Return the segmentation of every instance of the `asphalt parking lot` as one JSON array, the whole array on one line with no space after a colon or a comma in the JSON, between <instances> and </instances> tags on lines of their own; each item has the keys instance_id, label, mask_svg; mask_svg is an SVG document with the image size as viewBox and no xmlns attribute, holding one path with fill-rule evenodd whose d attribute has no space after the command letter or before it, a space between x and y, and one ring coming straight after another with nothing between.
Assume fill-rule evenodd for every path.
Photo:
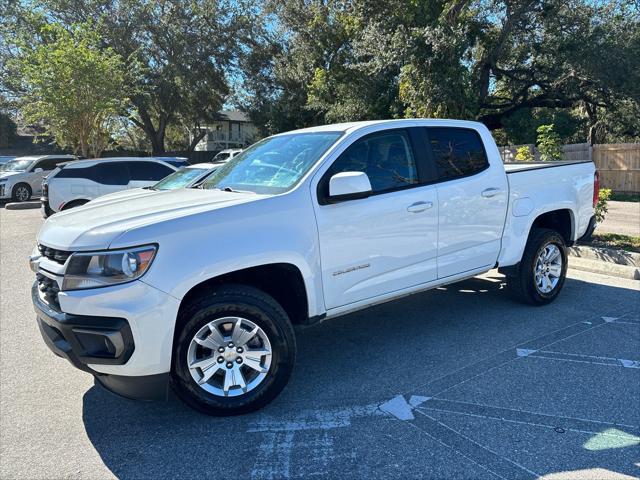
<instances>
[{"instance_id":1,"label":"asphalt parking lot","mask_svg":"<svg viewBox=\"0 0 640 480\"><path fill-rule=\"evenodd\" d=\"M636 478L640 473L640 282L572 270L560 298L548 307L534 308L513 303L503 292L502 277L494 273L356 313L298 333L299 360L291 382L278 399L258 413L234 418L210 418L192 411L173 398L167 402L139 403L121 399L94 385L91 377L54 356L44 345L36 326L29 296L33 275L26 263L42 221L38 210L10 211L0 208L0 478L156 478L160 477L285 479L305 477L320 478L601 479Z\"/></svg>"}]
</instances>

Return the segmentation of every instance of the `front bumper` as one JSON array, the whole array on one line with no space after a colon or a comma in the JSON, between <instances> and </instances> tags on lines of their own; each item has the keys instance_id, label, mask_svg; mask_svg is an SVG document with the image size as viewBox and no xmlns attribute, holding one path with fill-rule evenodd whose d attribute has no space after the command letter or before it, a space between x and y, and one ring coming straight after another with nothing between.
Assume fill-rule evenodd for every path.
<instances>
[{"instance_id":1,"label":"front bumper","mask_svg":"<svg viewBox=\"0 0 640 480\"><path fill-rule=\"evenodd\" d=\"M66 359L77 368L94 375L97 381L109 390L124 397L145 400L167 398L169 374L165 373L149 375L134 376L111 374L98 371L109 366L124 366L131 358L136 348L130 324L125 318L104 316L74 315L57 311L43 301L40 296L36 282L32 289L32 299L37 317L37 322L46 345L57 355Z\"/></svg>"}]
</instances>

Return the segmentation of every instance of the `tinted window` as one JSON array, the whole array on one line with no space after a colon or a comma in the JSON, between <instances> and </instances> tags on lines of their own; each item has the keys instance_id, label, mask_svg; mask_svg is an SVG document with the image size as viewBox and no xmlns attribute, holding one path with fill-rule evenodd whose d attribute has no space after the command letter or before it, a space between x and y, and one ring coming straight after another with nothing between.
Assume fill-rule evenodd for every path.
<instances>
[{"instance_id":1,"label":"tinted window","mask_svg":"<svg viewBox=\"0 0 640 480\"><path fill-rule=\"evenodd\" d=\"M488 166L486 154L479 134L474 130L458 128L438 127L427 128L428 136L438 173L439 179L449 179L473 174L483 170Z\"/></svg>"},{"instance_id":2,"label":"tinted window","mask_svg":"<svg viewBox=\"0 0 640 480\"><path fill-rule=\"evenodd\" d=\"M136 181L157 181L173 173L175 171L168 167L159 163L153 162L139 161L141 162L127 162L131 177L131 180Z\"/></svg>"},{"instance_id":3,"label":"tinted window","mask_svg":"<svg viewBox=\"0 0 640 480\"><path fill-rule=\"evenodd\" d=\"M111 162L107 163L99 164L83 168L64 168L57 174L55 178L68 178L87 179L105 185L127 185L129 182L129 173L127 168L125 162Z\"/></svg>"},{"instance_id":4,"label":"tinted window","mask_svg":"<svg viewBox=\"0 0 640 480\"><path fill-rule=\"evenodd\" d=\"M36 168L41 168L45 171L49 171L54 169L57 165L57 164L62 162L62 160L54 158L50 158L52 159L44 159L36 163L32 168L32 170ZM67 161L69 160L68 158Z\"/></svg>"},{"instance_id":5,"label":"tinted window","mask_svg":"<svg viewBox=\"0 0 640 480\"><path fill-rule=\"evenodd\" d=\"M108 162L110 163L98 164L90 168L89 176L88 178L98 183L106 185L127 185L129 181L129 173L126 164L123 162Z\"/></svg>"},{"instance_id":6,"label":"tinted window","mask_svg":"<svg viewBox=\"0 0 640 480\"><path fill-rule=\"evenodd\" d=\"M418 183L418 176L415 162L410 145L409 137L404 130L393 130L370 135L358 140L344 151L331 167L325 177L329 178L337 173L350 171L365 172L369 178L374 193L378 193L412 185Z\"/></svg>"}]
</instances>

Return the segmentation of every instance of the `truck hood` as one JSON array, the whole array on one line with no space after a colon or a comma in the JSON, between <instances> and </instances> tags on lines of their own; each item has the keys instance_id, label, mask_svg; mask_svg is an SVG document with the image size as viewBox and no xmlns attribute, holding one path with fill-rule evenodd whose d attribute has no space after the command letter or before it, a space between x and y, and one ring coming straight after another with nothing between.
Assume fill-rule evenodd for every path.
<instances>
[{"instance_id":1,"label":"truck hood","mask_svg":"<svg viewBox=\"0 0 640 480\"><path fill-rule=\"evenodd\" d=\"M159 192L153 190L141 188L136 188L134 189L129 189L116 192L108 194L98 197L88 202L92 205L98 204L98 203L102 204L116 200L130 199L131 198L152 195Z\"/></svg>"},{"instance_id":2,"label":"truck hood","mask_svg":"<svg viewBox=\"0 0 640 480\"><path fill-rule=\"evenodd\" d=\"M102 202L91 203L52 215L43 225L38 236L38 242L53 248L70 251L105 249L117 238L125 232L133 229L174 219L185 216L214 210L242 203L258 200L266 196L250 193L227 192L218 190L179 189L167 191L158 191L148 195L128 197Z\"/></svg>"}]
</instances>

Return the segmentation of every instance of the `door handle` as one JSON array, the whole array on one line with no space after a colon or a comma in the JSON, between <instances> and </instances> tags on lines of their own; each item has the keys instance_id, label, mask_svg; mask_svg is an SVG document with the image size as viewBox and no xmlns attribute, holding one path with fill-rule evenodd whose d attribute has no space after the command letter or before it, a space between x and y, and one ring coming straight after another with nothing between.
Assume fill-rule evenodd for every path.
<instances>
[{"instance_id":1,"label":"door handle","mask_svg":"<svg viewBox=\"0 0 640 480\"><path fill-rule=\"evenodd\" d=\"M500 189L496 188L488 188L481 192L482 197L489 198L493 197L499 193L500 193Z\"/></svg>"},{"instance_id":2,"label":"door handle","mask_svg":"<svg viewBox=\"0 0 640 480\"><path fill-rule=\"evenodd\" d=\"M422 201L414 203L413 204L407 207L407 211L411 213L418 213L424 211L433 207L433 203L431 202L427 202Z\"/></svg>"}]
</instances>

